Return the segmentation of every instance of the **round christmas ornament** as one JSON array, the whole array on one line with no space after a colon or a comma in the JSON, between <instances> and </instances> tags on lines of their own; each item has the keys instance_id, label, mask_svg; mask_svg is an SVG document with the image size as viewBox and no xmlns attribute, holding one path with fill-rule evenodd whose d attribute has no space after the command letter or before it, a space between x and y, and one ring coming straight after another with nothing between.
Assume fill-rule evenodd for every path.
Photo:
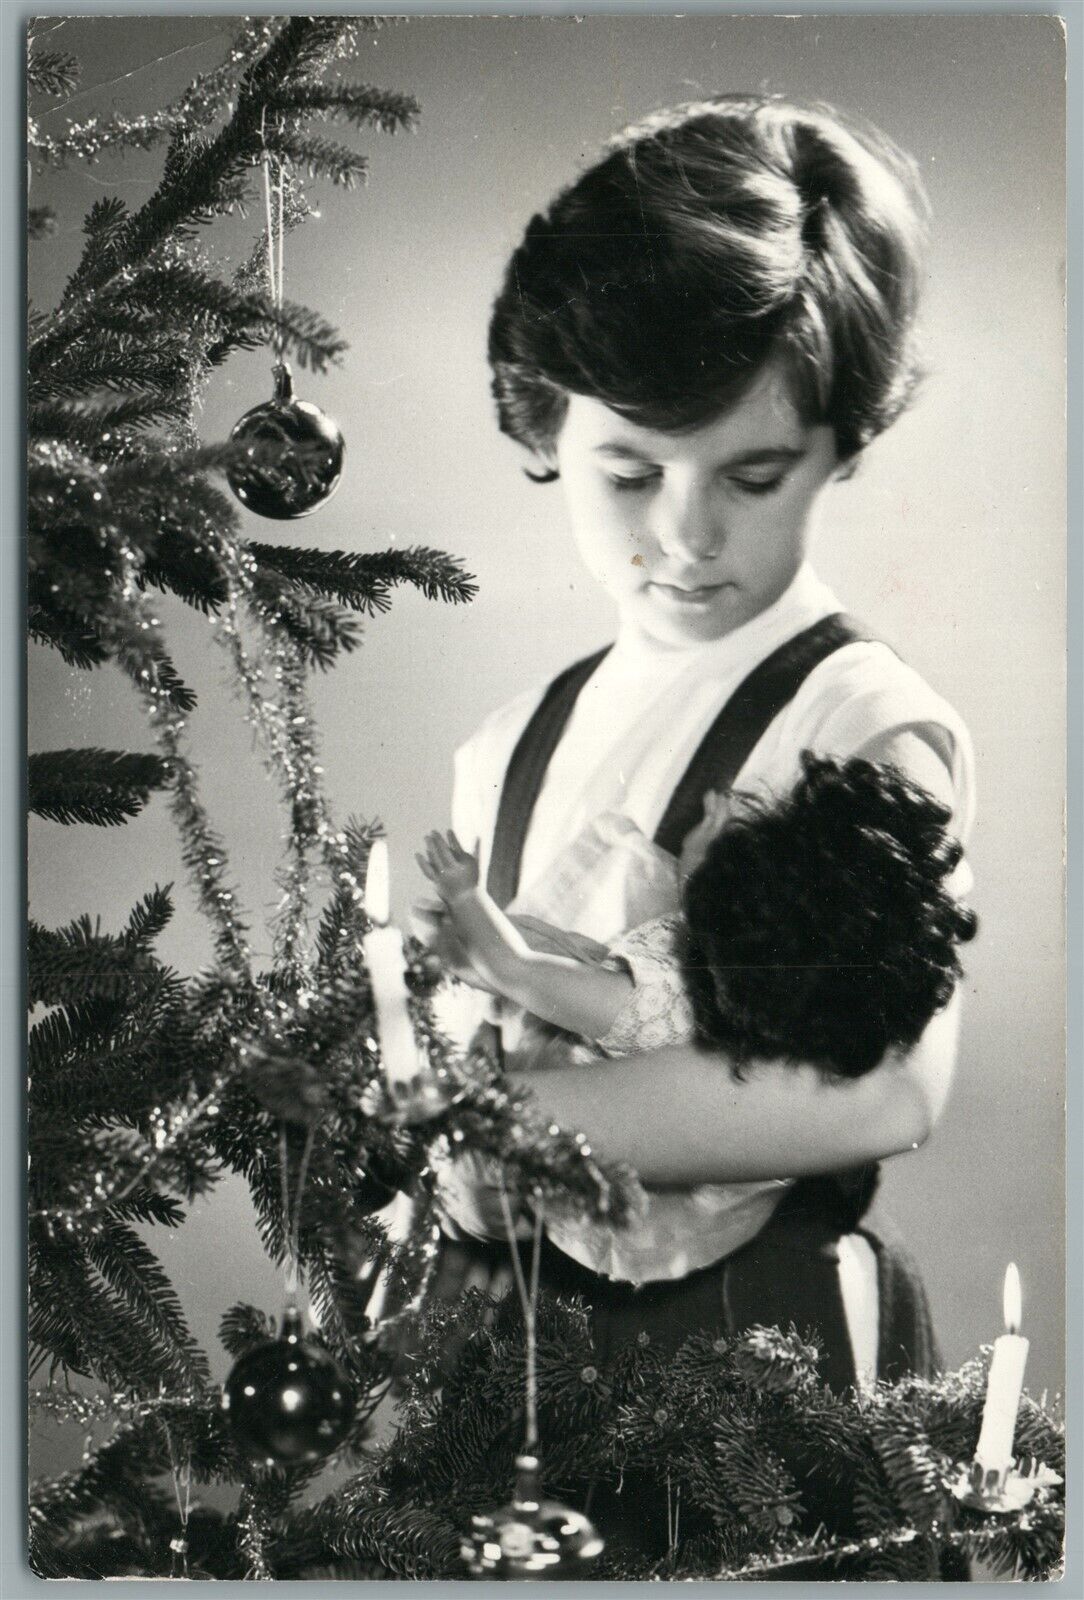
<instances>
[{"instance_id":1,"label":"round christmas ornament","mask_svg":"<svg viewBox=\"0 0 1084 1600\"><path fill-rule=\"evenodd\" d=\"M333 494L341 479L345 450L344 438L336 423L316 406L294 397L291 368L281 360L273 368L275 391L272 399L249 410L232 429L231 442L246 447L246 459L227 468L229 485L242 504L262 517L286 521L310 515Z\"/></svg>"},{"instance_id":2,"label":"round christmas ornament","mask_svg":"<svg viewBox=\"0 0 1084 1600\"><path fill-rule=\"evenodd\" d=\"M333 1450L348 1433L355 1413L355 1392L339 1364L325 1349L304 1340L301 1313L295 1305L286 1308L280 1337L260 1344L237 1361L226 1380L222 1401L235 1442L252 1463L270 1467L289 1467L315 1462Z\"/></svg>"},{"instance_id":3,"label":"round christmas ornament","mask_svg":"<svg viewBox=\"0 0 1084 1600\"><path fill-rule=\"evenodd\" d=\"M487 1579L513 1581L563 1579L584 1575L603 1549L603 1541L587 1517L560 1504L541 1497L539 1459L525 1453L516 1458L516 1488L511 1503L492 1512L472 1517L469 1541L465 1541L460 1552L472 1575Z\"/></svg>"}]
</instances>

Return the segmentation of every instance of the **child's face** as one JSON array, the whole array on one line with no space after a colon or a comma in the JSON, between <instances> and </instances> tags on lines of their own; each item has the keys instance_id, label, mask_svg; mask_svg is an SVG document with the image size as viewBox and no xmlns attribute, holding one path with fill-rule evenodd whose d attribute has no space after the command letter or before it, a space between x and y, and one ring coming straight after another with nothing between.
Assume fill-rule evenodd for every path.
<instances>
[{"instance_id":1,"label":"child's face","mask_svg":"<svg viewBox=\"0 0 1084 1600\"><path fill-rule=\"evenodd\" d=\"M769 368L741 401L726 413L686 433L663 433L629 422L595 399L571 394L555 453L576 539L586 566L615 600L623 622L664 643L682 646L721 638L771 605L784 592L804 558L815 501L837 464L833 429L802 422L781 376Z\"/></svg>"}]
</instances>

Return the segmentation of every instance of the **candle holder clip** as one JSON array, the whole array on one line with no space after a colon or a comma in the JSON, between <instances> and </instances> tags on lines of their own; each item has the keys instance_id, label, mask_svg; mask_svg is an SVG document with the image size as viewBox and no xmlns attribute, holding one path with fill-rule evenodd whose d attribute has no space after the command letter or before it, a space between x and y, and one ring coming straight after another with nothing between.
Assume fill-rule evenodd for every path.
<instances>
[{"instance_id":1,"label":"candle holder clip","mask_svg":"<svg viewBox=\"0 0 1084 1600\"><path fill-rule=\"evenodd\" d=\"M364 1113L389 1126L412 1125L435 1119L462 1097L466 1089L447 1075L425 1067L407 1081L395 1080L371 1084L362 1095L361 1108Z\"/></svg>"},{"instance_id":2,"label":"candle holder clip","mask_svg":"<svg viewBox=\"0 0 1084 1600\"><path fill-rule=\"evenodd\" d=\"M969 1508L992 1514L1004 1514L1020 1510L1030 1503L1038 1489L1062 1483L1061 1476L1032 1457L1027 1462L1013 1462L1003 1469L987 1468L977 1459L962 1469L950 1487L955 1498Z\"/></svg>"}]
</instances>

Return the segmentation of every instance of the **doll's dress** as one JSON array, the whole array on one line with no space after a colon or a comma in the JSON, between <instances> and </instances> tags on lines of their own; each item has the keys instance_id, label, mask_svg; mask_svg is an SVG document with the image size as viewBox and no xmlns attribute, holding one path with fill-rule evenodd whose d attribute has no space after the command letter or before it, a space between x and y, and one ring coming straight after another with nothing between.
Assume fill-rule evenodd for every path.
<instances>
[{"instance_id":1,"label":"doll's dress","mask_svg":"<svg viewBox=\"0 0 1084 1600\"><path fill-rule=\"evenodd\" d=\"M630 974L634 988L605 1035L594 1041L579 1040L535 1017L517 1012L501 1018L509 1061L520 1071L544 1070L551 1060L586 1062L690 1042L695 1036L695 1019L684 985L676 942L681 930L679 865L675 857L648 840L633 820L618 812L607 812L589 823L536 882L507 909L551 923L571 908L576 927L611 947L603 965ZM663 1279L679 1279L734 1252L760 1232L790 1185L784 1180L677 1187L642 1186L637 1211L622 1227L581 1216L572 1204L555 1198L546 1202L546 1227L550 1240L571 1259L607 1278L636 1284ZM454 1182L458 1226L483 1238L492 1230L497 1173L484 1159L470 1158L453 1177L441 1163L444 1182ZM464 1211L464 1197L476 1188L474 1223Z\"/></svg>"}]
</instances>

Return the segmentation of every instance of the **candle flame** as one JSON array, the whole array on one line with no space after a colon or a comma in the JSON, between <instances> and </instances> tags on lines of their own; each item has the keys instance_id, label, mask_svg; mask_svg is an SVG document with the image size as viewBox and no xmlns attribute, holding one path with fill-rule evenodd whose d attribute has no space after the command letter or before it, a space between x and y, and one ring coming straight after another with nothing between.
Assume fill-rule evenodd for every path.
<instances>
[{"instance_id":1,"label":"candle flame","mask_svg":"<svg viewBox=\"0 0 1084 1600\"><path fill-rule=\"evenodd\" d=\"M1020 1279L1018 1269L1014 1263L1010 1263L1005 1274L1003 1297L1003 1310L1006 1329L1011 1334L1018 1334L1022 1319L1022 1299Z\"/></svg>"},{"instance_id":2,"label":"candle flame","mask_svg":"<svg viewBox=\"0 0 1084 1600\"><path fill-rule=\"evenodd\" d=\"M364 902L367 915L377 924L386 924L390 916L390 869L387 842L381 838L374 841L370 849L364 893Z\"/></svg>"}]
</instances>

